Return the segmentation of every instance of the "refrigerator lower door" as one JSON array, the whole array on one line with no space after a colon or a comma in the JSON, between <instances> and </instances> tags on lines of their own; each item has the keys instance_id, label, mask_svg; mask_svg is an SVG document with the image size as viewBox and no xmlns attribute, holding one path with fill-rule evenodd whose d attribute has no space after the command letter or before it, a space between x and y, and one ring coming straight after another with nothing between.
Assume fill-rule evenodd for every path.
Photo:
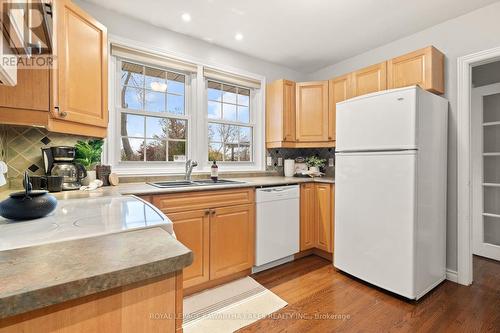
<instances>
[{"instance_id":1,"label":"refrigerator lower door","mask_svg":"<svg viewBox=\"0 0 500 333\"><path fill-rule=\"evenodd\" d=\"M413 149L417 149L417 87L409 87L409 88L386 91L359 97L337 104L336 113L336 151L340 152L347 151L379 151Z\"/></svg>"},{"instance_id":2,"label":"refrigerator lower door","mask_svg":"<svg viewBox=\"0 0 500 333\"><path fill-rule=\"evenodd\" d=\"M411 299L416 297L414 289L414 244L416 168L417 151L405 151L403 152L354 153L337 153L336 158L336 173L334 266L341 270L377 286Z\"/></svg>"}]
</instances>

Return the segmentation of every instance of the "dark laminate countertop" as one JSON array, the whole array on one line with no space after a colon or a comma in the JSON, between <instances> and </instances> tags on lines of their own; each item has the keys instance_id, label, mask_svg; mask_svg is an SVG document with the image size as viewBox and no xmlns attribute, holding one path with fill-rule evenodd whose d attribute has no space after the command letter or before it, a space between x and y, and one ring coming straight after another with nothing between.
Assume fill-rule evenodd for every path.
<instances>
[{"instance_id":1,"label":"dark laminate countertop","mask_svg":"<svg viewBox=\"0 0 500 333\"><path fill-rule=\"evenodd\" d=\"M4 251L0 251L0 319L88 295L178 271L191 264L193 259L192 252L159 226L151 229L146 229L55 243Z\"/></svg>"}]
</instances>

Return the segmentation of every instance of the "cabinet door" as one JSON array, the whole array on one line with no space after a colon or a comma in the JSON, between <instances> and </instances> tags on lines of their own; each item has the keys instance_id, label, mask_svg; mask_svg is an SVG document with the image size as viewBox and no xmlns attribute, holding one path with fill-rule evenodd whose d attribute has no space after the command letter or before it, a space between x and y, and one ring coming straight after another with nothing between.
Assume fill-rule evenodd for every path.
<instances>
[{"instance_id":1,"label":"cabinet door","mask_svg":"<svg viewBox=\"0 0 500 333\"><path fill-rule=\"evenodd\" d=\"M69 0L57 0L55 4L54 23L56 35L56 46L53 50L57 57L57 65L54 71L54 116L62 120L100 127L107 127L108 117L107 92L108 88L107 77L108 72L107 59L107 32L106 28Z\"/></svg>"},{"instance_id":2,"label":"cabinet door","mask_svg":"<svg viewBox=\"0 0 500 333\"><path fill-rule=\"evenodd\" d=\"M295 82L286 80L277 80L267 85L266 96L266 142L277 144L279 142L295 142L295 101Z\"/></svg>"},{"instance_id":3,"label":"cabinet door","mask_svg":"<svg viewBox=\"0 0 500 333\"><path fill-rule=\"evenodd\" d=\"M336 103L346 100L350 98L351 90L351 75L349 74L330 80L329 83L329 137L332 137L334 141L336 137Z\"/></svg>"},{"instance_id":4,"label":"cabinet door","mask_svg":"<svg viewBox=\"0 0 500 333\"><path fill-rule=\"evenodd\" d=\"M21 115L18 111L24 110L33 111L44 111L43 115L47 118L50 105L50 97L49 90L50 82L49 69L38 69L20 68L17 72L17 86L10 86L0 85L0 105L2 114L1 118L6 122L16 124L28 124L39 125L34 117L26 117L26 113ZM18 119L15 118L18 114ZM4 110L4 108L10 111Z\"/></svg>"},{"instance_id":5,"label":"cabinet door","mask_svg":"<svg viewBox=\"0 0 500 333\"><path fill-rule=\"evenodd\" d=\"M332 244L333 234L332 230L333 220L333 206L332 185L328 184L315 184L316 202L316 247L327 252L332 253L333 251Z\"/></svg>"},{"instance_id":6,"label":"cabinet door","mask_svg":"<svg viewBox=\"0 0 500 333\"><path fill-rule=\"evenodd\" d=\"M295 135L296 127L296 86L295 82L291 81L284 80L283 85L283 141L288 142L295 142L296 138L296 133Z\"/></svg>"},{"instance_id":7,"label":"cabinet door","mask_svg":"<svg viewBox=\"0 0 500 333\"><path fill-rule=\"evenodd\" d=\"M253 204L242 205L217 208L212 211L210 223L210 279L215 279L219 278L243 271L252 267L254 263L254 258L255 244L254 240L255 234L255 213Z\"/></svg>"},{"instance_id":8,"label":"cabinet door","mask_svg":"<svg viewBox=\"0 0 500 333\"><path fill-rule=\"evenodd\" d=\"M423 89L440 94L444 93L444 54L431 46L393 59L388 61L388 89L417 85L421 86Z\"/></svg>"},{"instance_id":9,"label":"cabinet door","mask_svg":"<svg viewBox=\"0 0 500 333\"><path fill-rule=\"evenodd\" d=\"M315 229L316 211L315 184L311 183L302 184L300 188L300 250L303 251L315 247Z\"/></svg>"},{"instance_id":10,"label":"cabinet door","mask_svg":"<svg viewBox=\"0 0 500 333\"><path fill-rule=\"evenodd\" d=\"M169 217L173 223L174 231L178 240L193 252L193 264L183 269L183 287L187 288L204 282L209 281L209 223L210 216L208 208L207 210L188 211L186 212L169 214Z\"/></svg>"},{"instance_id":11,"label":"cabinet door","mask_svg":"<svg viewBox=\"0 0 500 333\"><path fill-rule=\"evenodd\" d=\"M387 81L386 77L387 69L386 62L370 66L352 73L352 89L351 93L352 97L354 97L370 93L381 91L387 89Z\"/></svg>"},{"instance_id":12,"label":"cabinet door","mask_svg":"<svg viewBox=\"0 0 500 333\"><path fill-rule=\"evenodd\" d=\"M328 125L329 112L328 103L328 81L318 81L314 82L307 82L297 83L296 88L296 142L320 142L329 140Z\"/></svg>"}]
</instances>

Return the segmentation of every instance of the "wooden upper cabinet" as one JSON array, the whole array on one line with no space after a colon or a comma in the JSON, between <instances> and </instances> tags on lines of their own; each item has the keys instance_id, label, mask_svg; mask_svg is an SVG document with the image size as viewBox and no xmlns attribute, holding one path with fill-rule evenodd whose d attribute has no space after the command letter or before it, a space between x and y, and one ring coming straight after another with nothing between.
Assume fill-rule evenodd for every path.
<instances>
[{"instance_id":1,"label":"wooden upper cabinet","mask_svg":"<svg viewBox=\"0 0 500 333\"><path fill-rule=\"evenodd\" d=\"M246 270L251 268L254 263L255 222L254 205L252 204L223 207L214 209L211 217L210 224L210 279L216 279Z\"/></svg>"},{"instance_id":2,"label":"wooden upper cabinet","mask_svg":"<svg viewBox=\"0 0 500 333\"><path fill-rule=\"evenodd\" d=\"M336 135L336 103L346 100L351 98L351 80L352 76L349 74L330 80L329 83L329 137L332 137L335 141Z\"/></svg>"},{"instance_id":3,"label":"wooden upper cabinet","mask_svg":"<svg viewBox=\"0 0 500 333\"><path fill-rule=\"evenodd\" d=\"M333 252L333 185L329 184L316 184L315 188L316 204L316 247L324 251L331 253Z\"/></svg>"},{"instance_id":4,"label":"wooden upper cabinet","mask_svg":"<svg viewBox=\"0 0 500 333\"><path fill-rule=\"evenodd\" d=\"M352 73L351 96L354 97L374 92L382 91L387 89L387 66L386 61L382 63L370 66Z\"/></svg>"},{"instance_id":5,"label":"wooden upper cabinet","mask_svg":"<svg viewBox=\"0 0 500 333\"><path fill-rule=\"evenodd\" d=\"M430 46L393 59L388 61L388 89L410 86L413 85L418 85L424 89L439 94L444 93L444 55L434 47Z\"/></svg>"},{"instance_id":6,"label":"wooden upper cabinet","mask_svg":"<svg viewBox=\"0 0 500 333\"><path fill-rule=\"evenodd\" d=\"M55 117L66 121L101 127L107 127L108 119L108 100L107 96L108 86L107 74L108 70L107 61L107 29L101 24L69 0L57 0L55 4L56 47L57 65L54 77L54 99Z\"/></svg>"},{"instance_id":7,"label":"wooden upper cabinet","mask_svg":"<svg viewBox=\"0 0 500 333\"><path fill-rule=\"evenodd\" d=\"M328 81L317 81L313 82L305 82L297 83L296 88L296 142L318 142L331 141L335 138L329 136L329 130Z\"/></svg>"},{"instance_id":8,"label":"wooden upper cabinet","mask_svg":"<svg viewBox=\"0 0 500 333\"><path fill-rule=\"evenodd\" d=\"M210 214L208 209L204 210L190 211L179 213L175 213L169 214L169 218L173 223L174 231L178 240L193 252L193 264L183 269L183 287L187 288L204 282L209 281L209 226Z\"/></svg>"},{"instance_id":9,"label":"wooden upper cabinet","mask_svg":"<svg viewBox=\"0 0 500 333\"><path fill-rule=\"evenodd\" d=\"M302 251L310 249L315 247L315 232L316 206L315 183L307 183L300 186L300 250Z\"/></svg>"},{"instance_id":10,"label":"wooden upper cabinet","mask_svg":"<svg viewBox=\"0 0 500 333\"><path fill-rule=\"evenodd\" d=\"M281 147L287 143L294 143L296 138L295 135L295 121L296 117L295 110L295 99L296 87L295 82L287 80L277 80L267 85L266 100L266 143L269 148L276 147Z\"/></svg>"},{"instance_id":11,"label":"wooden upper cabinet","mask_svg":"<svg viewBox=\"0 0 500 333\"><path fill-rule=\"evenodd\" d=\"M108 117L108 92L107 35L106 28L69 0L58 0L52 2L53 10L53 54L55 58L52 68L18 68L18 83L15 87L0 86L0 123L19 125L45 127L48 131L95 137L105 137L107 133Z\"/></svg>"}]
</instances>

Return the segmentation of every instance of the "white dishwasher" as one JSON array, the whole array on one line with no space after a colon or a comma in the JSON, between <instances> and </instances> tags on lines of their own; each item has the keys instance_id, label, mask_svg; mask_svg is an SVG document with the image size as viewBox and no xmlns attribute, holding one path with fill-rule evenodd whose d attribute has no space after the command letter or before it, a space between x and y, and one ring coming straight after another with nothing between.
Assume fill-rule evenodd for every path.
<instances>
[{"instance_id":1,"label":"white dishwasher","mask_svg":"<svg viewBox=\"0 0 500 333\"><path fill-rule=\"evenodd\" d=\"M261 271L283 263L289 261L293 260L293 254L299 252L300 222L300 190L298 185L290 185L286 186L262 188L256 190L256 251L254 272Z\"/></svg>"}]
</instances>

